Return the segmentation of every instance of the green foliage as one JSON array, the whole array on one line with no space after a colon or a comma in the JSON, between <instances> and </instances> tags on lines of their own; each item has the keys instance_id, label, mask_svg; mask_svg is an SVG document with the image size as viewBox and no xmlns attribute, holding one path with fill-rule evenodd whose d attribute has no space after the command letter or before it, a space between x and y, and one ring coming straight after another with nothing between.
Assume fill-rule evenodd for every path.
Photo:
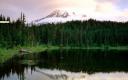
<instances>
[{"instance_id":1,"label":"green foliage","mask_svg":"<svg viewBox=\"0 0 128 80\"><path fill-rule=\"evenodd\" d=\"M0 64L3 63L14 56L14 55L18 53L18 50L16 48L10 49L0 48Z\"/></svg>"},{"instance_id":2,"label":"green foliage","mask_svg":"<svg viewBox=\"0 0 128 80\"><path fill-rule=\"evenodd\" d=\"M33 25L29 26L25 24L25 15L23 14L21 14L21 18L8 24L0 24L0 47L9 48L11 48L17 46L27 46L46 45L55 45L63 47L64 46L76 46L80 47L97 46L108 46L106 45L113 46L127 46L128 44L128 22L124 23L118 22L102 21L96 21L91 19L87 21L74 21L63 23L53 24L49 24ZM8 20L11 18L6 18L1 15L0 18L0 20Z\"/></svg>"}]
</instances>

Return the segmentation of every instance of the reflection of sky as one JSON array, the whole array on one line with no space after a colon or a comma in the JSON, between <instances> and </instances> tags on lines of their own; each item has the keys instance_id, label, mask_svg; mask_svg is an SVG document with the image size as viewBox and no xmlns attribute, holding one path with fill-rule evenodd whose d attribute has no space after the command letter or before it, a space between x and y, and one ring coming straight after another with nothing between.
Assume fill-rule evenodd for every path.
<instances>
[{"instance_id":1,"label":"reflection of sky","mask_svg":"<svg viewBox=\"0 0 128 80\"><path fill-rule=\"evenodd\" d=\"M120 72L103 73L102 72L93 74L89 74L81 72L78 72L74 73L76 72L71 72L63 70L51 69L53 70L49 69L39 69L37 67L34 73L33 71L31 75L30 71L27 72L25 77L26 77L27 80L127 80L128 78L128 73Z\"/></svg>"},{"instance_id":2,"label":"reflection of sky","mask_svg":"<svg viewBox=\"0 0 128 80\"><path fill-rule=\"evenodd\" d=\"M89 74L81 72L76 72L78 73L61 70L53 69L54 70L48 69L38 69L37 67L35 71L31 71L31 69L25 70L24 74L25 75L21 77L21 79L26 80L128 80L128 73L120 72L102 73L103 72L101 72L93 74ZM10 75L8 78L6 77L5 76L3 80L20 80L20 79L16 74L12 74L14 75Z\"/></svg>"},{"instance_id":3,"label":"reflection of sky","mask_svg":"<svg viewBox=\"0 0 128 80\"><path fill-rule=\"evenodd\" d=\"M10 16L14 18L15 18L19 16L21 12L25 13L26 15L27 20L30 21L40 18L43 18L41 17L45 16L51 12L56 9L64 9L72 11L82 12L92 17L93 18L100 18L107 19L104 17L108 16L109 20L115 19L118 20L120 16L121 17L126 17L121 19L126 20L128 20L127 17L128 19L128 0L0 0L0 13L6 15L6 16Z\"/></svg>"},{"instance_id":4,"label":"reflection of sky","mask_svg":"<svg viewBox=\"0 0 128 80\"><path fill-rule=\"evenodd\" d=\"M17 74L12 74L7 77L6 75L2 80L19 80L19 78Z\"/></svg>"},{"instance_id":5,"label":"reflection of sky","mask_svg":"<svg viewBox=\"0 0 128 80\"><path fill-rule=\"evenodd\" d=\"M12 74L7 77L8 76L3 76L5 77L1 80L128 80L128 73L122 72L114 72L106 73L100 72L92 74L90 74L82 72L72 72L63 70L53 69L41 69L37 68L33 71L30 70L32 69L25 70L23 75L21 75L21 77L16 74L17 73Z\"/></svg>"}]
</instances>

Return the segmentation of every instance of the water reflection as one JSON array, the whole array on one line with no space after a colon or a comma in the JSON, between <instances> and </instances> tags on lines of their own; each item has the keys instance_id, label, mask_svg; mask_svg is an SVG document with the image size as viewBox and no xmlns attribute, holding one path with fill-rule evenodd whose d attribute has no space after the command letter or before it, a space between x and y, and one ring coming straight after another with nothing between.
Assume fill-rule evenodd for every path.
<instances>
[{"instance_id":1,"label":"water reflection","mask_svg":"<svg viewBox=\"0 0 128 80\"><path fill-rule=\"evenodd\" d=\"M55 50L42 52L38 54L37 53L33 54L27 54L23 56L18 56L10 60L4 64L2 65L0 65L0 80L97 80L96 77L99 80L128 80L128 73L127 75L128 67L128 51L107 51L95 50L97 51L91 50L86 50L80 49L82 50L75 49L72 49L68 50Z\"/></svg>"},{"instance_id":2,"label":"water reflection","mask_svg":"<svg viewBox=\"0 0 128 80\"><path fill-rule=\"evenodd\" d=\"M52 69L42 69L36 68L36 70L31 72L31 69L25 70L24 72L24 76L23 74L22 78L18 78L17 75L14 74L8 77L6 77L2 80L128 80L128 73L120 72L119 72L103 73L103 72L91 74L86 73L82 72L71 72L62 70Z\"/></svg>"},{"instance_id":3,"label":"water reflection","mask_svg":"<svg viewBox=\"0 0 128 80\"><path fill-rule=\"evenodd\" d=\"M39 72L35 74L40 74L44 76L35 78L35 80L128 80L128 73L118 72L104 73L103 72L91 74L80 72L71 72L62 70L52 69L54 70L48 69L37 69L37 72ZM27 79L29 80L30 78L26 76ZM32 78L31 76L31 79L34 78L34 74Z\"/></svg>"}]
</instances>

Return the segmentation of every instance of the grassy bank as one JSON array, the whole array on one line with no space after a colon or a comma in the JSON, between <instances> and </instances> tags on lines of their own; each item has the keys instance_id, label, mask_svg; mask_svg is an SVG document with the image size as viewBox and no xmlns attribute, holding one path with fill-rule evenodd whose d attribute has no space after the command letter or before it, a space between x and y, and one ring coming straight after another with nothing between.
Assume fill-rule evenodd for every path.
<instances>
[{"instance_id":1,"label":"grassy bank","mask_svg":"<svg viewBox=\"0 0 128 80\"><path fill-rule=\"evenodd\" d=\"M32 51L30 52L35 53L41 52L47 50L60 49L60 48L65 49L82 49L93 50L91 49L96 50L100 50L98 49L103 50L128 50L128 46L116 46L118 47L107 46L93 47L71 47L67 46L65 47L53 46L49 45L51 46L43 45L39 45L37 46L29 46L17 47L10 49L0 48L0 63L2 63L13 57L14 55L18 54L20 49L24 49L28 51Z\"/></svg>"},{"instance_id":2,"label":"grassy bank","mask_svg":"<svg viewBox=\"0 0 128 80\"><path fill-rule=\"evenodd\" d=\"M14 56L17 52L18 54L18 50L16 48L10 49L0 48L0 63L2 63Z\"/></svg>"},{"instance_id":3,"label":"grassy bank","mask_svg":"<svg viewBox=\"0 0 128 80\"><path fill-rule=\"evenodd\" d=\"M48 48L50 50L55 49L59 49L59 47L55 46L48 46L44 45L40 45L38 46L29 46L17 47L10 49L0 48L0 63L3 63L14 56L14 55L18 54L20 49L24 49L28 51L31 51L32 53L36 53L47 50Z\"/></svg>"}]
</instances>

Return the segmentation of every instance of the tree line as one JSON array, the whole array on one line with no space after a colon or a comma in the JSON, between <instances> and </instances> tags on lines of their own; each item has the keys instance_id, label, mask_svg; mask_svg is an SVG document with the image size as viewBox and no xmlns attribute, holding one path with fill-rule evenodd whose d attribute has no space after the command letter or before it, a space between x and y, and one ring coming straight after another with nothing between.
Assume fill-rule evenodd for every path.
<instances>
[{"instance_id":1,"label":"tree line","mask_svg":"<svg viewBox=\"0 0 128 80\"><path fill-rule=\"evenodd\" d=\"M85 21L72 21L64 23L58 23L56 24L52 23L46 24L34 25L34 24L30 26L30 25L25 24L25 16L22 12L20 19L19 17L16 21L11 21L9 16L7 18L2 15L0 16L0 20L7 20L11 22L8 24L0 24L0 47L9 48L11 48L17 46L27 46L44 45L48 45L67 46L82 46L80 47L95 46L109 45L112 46L127 46L128 44L128 22L121 22L103 21L97 21L92 19Z\"/></svg>"}]
</instances>

